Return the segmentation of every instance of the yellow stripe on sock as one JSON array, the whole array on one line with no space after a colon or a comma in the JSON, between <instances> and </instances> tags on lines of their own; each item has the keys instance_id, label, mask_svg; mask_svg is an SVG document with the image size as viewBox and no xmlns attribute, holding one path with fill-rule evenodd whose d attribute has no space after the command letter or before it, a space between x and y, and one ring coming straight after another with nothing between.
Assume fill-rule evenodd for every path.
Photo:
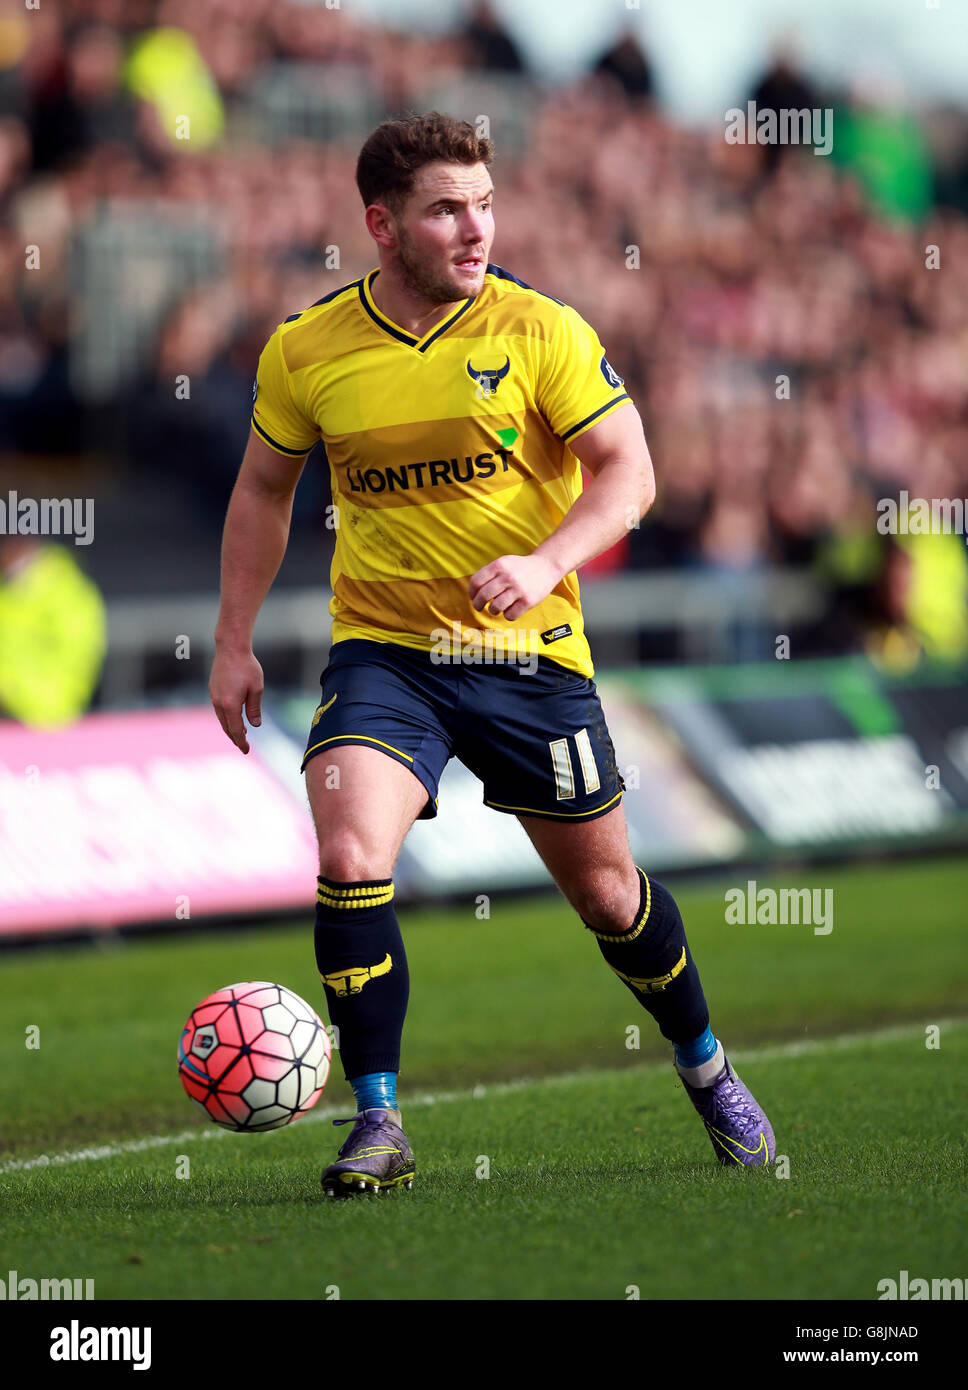
<instances>
[{"instance_id":1,"label":"yellow stripe on sock","mask_svg":"<svg viewBox=\"0 0 968 1390\"><path fill-rule=\"evenodd\" d=\"M335 886L327 882L321 884L318 879L318 891L325 891L329 896L346 898L359 897L370 897L383 894L388 891L392 894L394 887L393 882L361 886L357 885Z\"/></svg>"},{"instance_id":2,"label":"yellow stripe on sock","mask_svg":"<svg viewBox=\"0 0 968 1390\"><path fill-rule=\"evenodd\" d=\"M680 959L670 972L658 977L634 977L627 975L612 965L609 966L617 976L637 990L646 993L660 992L685 968L686 960L686 950L684 946Z\"/></svg>"},{"instance_id":3,"label":"yellow stripe on sock","mask_svg":"<svg viewBox=\"0 0 968 1390\"><path fill-rule=\"evenodd\" d=\"M389 887L371 888L331 888L321 883L316 886L316 901L323 903L324 908L380 908L384 902L391 902L394 895L394 884L390 883Z\"/></svg>"}]
</instances>

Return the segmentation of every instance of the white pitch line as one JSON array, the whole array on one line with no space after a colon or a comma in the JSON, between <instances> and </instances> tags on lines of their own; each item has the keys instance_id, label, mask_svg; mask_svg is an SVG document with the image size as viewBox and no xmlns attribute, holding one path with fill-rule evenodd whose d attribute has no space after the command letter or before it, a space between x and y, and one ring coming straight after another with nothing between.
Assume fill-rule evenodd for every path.
<instances>
[{"instance_id":1,"label":"white pitch line","mask_svg":"<svg viewBox=\"0 0 968 1390\"><path fill-rule=\"evenodd\" d=\"M591 1079L635 1076L642 1073L665 1071L672 1063L653 1061L637 1067L586 1070L475 1086L468 1089L421 1093L402 1097L402 1110L511 1094L532 1088L565 1086ZM24 1159L10 1159L0 1163L0 1175L116 1157L164 1147L230 1137L236 1132L215 1125L211 1128L196 1128L169 1135L161 1135ZM806 1056L848 1049L869 1044L880 1044L923 1035L925 1024L907 1024L813 1040L806 1039L754 1049L730 1050L729 1057L738 1064L793 1060ZM344 1117L349 1106L319 1106L301 1120L274 1133L297 1132L305 1125ZM938 1029L961 1029L968 1026L968 1017L937 1020Z\"/></svg>"}]
</instances>

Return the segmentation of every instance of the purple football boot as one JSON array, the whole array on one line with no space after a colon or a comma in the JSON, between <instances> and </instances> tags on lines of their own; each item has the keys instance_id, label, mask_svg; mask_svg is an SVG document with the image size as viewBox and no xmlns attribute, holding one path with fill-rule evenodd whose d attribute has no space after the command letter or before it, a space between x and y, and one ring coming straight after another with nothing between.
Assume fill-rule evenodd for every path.
<instances>
[{"instance_id":1,"label":"purple football boot","mask_svg":"<svg viewBox=\"0 0 968 1390\"><path fill-rule=\"evenodd\" d=\"M775 1137L769 1121L751 1093L735 1072L724 1053L724 1067L708 1087L692 1087L679 1072L680 1078L690 1099L703 1121L718 1159L725 1166L743 1165L762 1166L775 1159Z\"/></svg>"},{"instance_id":2,"label":"purple football boot","mask_svg":"<svg viewBox=\"0 0 968 1390\"><path fill-rule=\"evenodd\" d=\"M354 1128L339 1151L338 1161L326 1168L321 1177L322 1189L328 1196L349 1195L355 1192L374 1193L396 1187L412 1188L415 1169L413 1155L406 1137L399 1125L400 1111L371 1108L362 1111L350 1119L334 1120L334 1126L355 1122Z\"/></svg>"}]
</instances>

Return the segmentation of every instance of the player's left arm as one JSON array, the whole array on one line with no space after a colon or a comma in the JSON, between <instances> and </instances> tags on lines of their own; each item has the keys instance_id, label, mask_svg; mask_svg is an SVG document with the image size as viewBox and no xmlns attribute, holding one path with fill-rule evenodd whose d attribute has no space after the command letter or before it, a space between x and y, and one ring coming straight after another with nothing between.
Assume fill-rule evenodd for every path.
<instances>
[{"instance_id":1,"label":"player's left arm","mask_svg":"<svg viewBox=\"0 0 968 1390\"><path fill-rule=\"evenodd\" d=\"M563 577L615 544L650 509L655 497L654 473L640 415L632 402L625 402L604 420L592 426L570 443L570 448L593 476L555 531L529 555L503 555L473 574L468 588L473 607L480 612L488 604L491 613L513 621L545 599Z\"/></svg>"}]
</instances>

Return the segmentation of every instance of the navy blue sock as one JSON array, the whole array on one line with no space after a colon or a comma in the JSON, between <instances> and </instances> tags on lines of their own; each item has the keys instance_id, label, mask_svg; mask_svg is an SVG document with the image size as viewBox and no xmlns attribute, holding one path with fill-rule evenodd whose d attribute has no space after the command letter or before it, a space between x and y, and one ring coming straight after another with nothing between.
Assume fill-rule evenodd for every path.
<instances>
[{"instance_id":1,"label":"navy blue sock","mask_svg":"<svg viewBox=\"0 0 968 1390\"><path fill-rule=\"evenodd\" d=\"M409 973L403 942L393 905L393 880L338 883L319 876L314 937L317 966L323 981L331 1022L338 1031L340 1058L347 1079L399 1070L401 1039L409 995Z\"/></svg>"},{"instance_id":2,"label":"navy blue sock","mask_svg":"<svg viewBox=\"0 0 968 1390\"><path fill-rule=\"evenodd\" d=\"M639 911L634 925L625 934L608 934L584 924L596 937L604 959L656 1021L663 1036L673 1043L686 1044L703 1036L709 1025L709 1014L696 966L690 953L680 913L674 899L665 887L639 869L641 888Z\"/></svg>"}]
</instances>

